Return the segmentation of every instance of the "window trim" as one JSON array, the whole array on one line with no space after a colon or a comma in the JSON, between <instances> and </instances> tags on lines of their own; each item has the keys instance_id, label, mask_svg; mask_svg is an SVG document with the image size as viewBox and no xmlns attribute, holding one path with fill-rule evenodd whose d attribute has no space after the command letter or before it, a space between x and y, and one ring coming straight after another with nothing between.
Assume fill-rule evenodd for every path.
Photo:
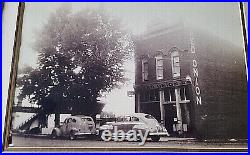
<instances>
[{"instance_id":1,"label":"window trim","mask_svg":"<svg viewBox=\"0 0 250 155\"><path fill-rule=\"evenodd\" d=\"M142 66L142 73L141 71L142 75L142 81L144 82L149 80L149 64L148 59L144 58L144 60L143 58L141 62ZM146 65L144 64L147 64L147 70L146 67L145 68Z\"/></svg>"},{"instance_id":2,"label":"window trim","mask_svg":"<svg viewBox=\"0 0 250 155\"><path fill-rule=\"evenodd\" d=\"M171 52L171 60L172 72L172 76L175 80L175 78L180 78L181 74L180 59L179 51L177 50L175 50ZM175 63L175 58L178 58L179 62L178 60L178 63ZM178 72L175 71L178 69ZM178 64L178 66L175 65Z\"/></svg>"},{"instance_id":3,"label":"window trim","mask_svg":"<svg viewBox=\"0 0 250 155\"><path fill-rule=\"evenodd\" d=\"M162 55L157 55L155 58L155 64L156 76L156 80L160 80L164 79L164 60ZM160 61L163 61L161 63L157 63ZM161 74L158 72L161 71ZM162 65L159 65L160 64Z\"/></svg>"}]
</instances>

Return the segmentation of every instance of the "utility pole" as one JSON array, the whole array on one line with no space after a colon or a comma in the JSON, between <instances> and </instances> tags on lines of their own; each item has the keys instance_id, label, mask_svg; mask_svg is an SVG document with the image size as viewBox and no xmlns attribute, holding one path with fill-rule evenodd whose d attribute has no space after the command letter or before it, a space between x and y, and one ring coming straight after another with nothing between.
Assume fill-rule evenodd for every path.
<instances>
[{"instance_id":1,"label":"utility pole","mask_svg":"<svg viewBox=\"0 0 250 155\"><path fill-rule=\"evenodd\" d=\"M56 102L55 114L55 118L54 123L55 121L55 127L58 127L60 124L60 103Z\"/></svg>"},{"instance_id":2,"label":"utility pole","mask_svg":"<svg viewBox=\"0 0 250 155\"><path fill-rule=\"evenodd\" d=\"M136 112L140 113L141 111L140 98L140 94L141 93L137 92L136 99L137 107L137 111Z\"/></svg>"},{"instance_id":3,"label":"utility pole","mask_svg":"<svg viewBox=\"0 0 250 155\"><path fill-rule=\"evenodd\" d=\"M177 119L177 124L176 128L177 126L177 132L178 130L179 134L182 134L183 132L183 127L182 116L181 112L180 99L180 88L175 88L176 105Z\"/></svg>"},{"instance_id":4,"label":"utility pole","mask_svg":"<svg viewBox=\"0 0 250 155\"><path fill-rule=\"evenodd\" d=\"M159 91L160 101L160 107L161 119L161 123L164 127L165 125L165 115L164 102L165 102L164 95L164 91L162 90Z\"/></svg>"}]
</instances>

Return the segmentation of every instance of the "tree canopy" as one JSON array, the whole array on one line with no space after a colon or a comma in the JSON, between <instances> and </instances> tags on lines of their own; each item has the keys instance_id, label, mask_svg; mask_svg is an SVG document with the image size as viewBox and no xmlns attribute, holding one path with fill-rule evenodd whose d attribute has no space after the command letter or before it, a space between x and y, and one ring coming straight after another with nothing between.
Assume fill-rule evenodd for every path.
<instances>
[{"instance_id":1,"label":"tree canopy","mask_svg":"<svg viewBox=\"0 0 250 155\"><path fill-rule=\"evenodd\" d=\"M134 49L130 34L123 30L119 20L115 19L110 16L103 10L86 9L73 14L70 8L65 6L60 8L54 13L50 17L48 21L42 28L40 32L35 39L34 49L38 54L38 66L29 73L24 75L18 79L17 85L21 91L19 98L29 97L30 101L42 106L49 112L53 112L58 105L62 108L71 109L77 113L95 113L97 106L97 99L101 92L106 92L111 90L124 81L124 61L129 59Z\"/></svg>"}]
</instances>

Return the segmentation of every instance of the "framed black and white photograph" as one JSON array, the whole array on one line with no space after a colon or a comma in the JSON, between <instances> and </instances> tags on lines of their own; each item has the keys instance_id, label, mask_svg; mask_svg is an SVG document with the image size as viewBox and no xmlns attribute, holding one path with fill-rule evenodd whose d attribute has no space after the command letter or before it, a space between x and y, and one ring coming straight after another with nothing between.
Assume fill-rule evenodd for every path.
<instances>
[{"instance_id":1,"label":"framed black and white photograph","mask_svg":"<svg viewBox=\"0 0 250 155\"><path fill-rule=\"evenodd\" d=\"M15 35L13 51L4 51L13 53L12 66L8 98L6 106L5 125L3 151L44 151L48 152L61 151L118 151L205 152L247 152L248 148L247 51L247 9L243 3L199 3L191 2L187 3L149 2L69 2L65 3L53 2L28 3L19 3L15 31ZM4 3L6 10L9 3Z\"/></svg>"}]
</instances>

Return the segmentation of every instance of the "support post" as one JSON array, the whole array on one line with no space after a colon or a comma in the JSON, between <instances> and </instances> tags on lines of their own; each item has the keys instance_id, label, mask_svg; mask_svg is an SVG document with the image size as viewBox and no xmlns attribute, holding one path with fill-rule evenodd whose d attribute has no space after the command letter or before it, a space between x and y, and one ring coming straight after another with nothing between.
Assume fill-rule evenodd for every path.
<instances>
[{"instance_id":1,"label":"support post","mask_svg":"<svg viewBox=\"0 0 250 155\"><path fill-rule=\"evenodd\" d=\"M140 93L138 92L137 91L136 97L137 109L136 107L137 111L135 112L140 113L141 111L140 98Z\"/></svg>"},{"instance_id":2,"label":"support post","mask_svg":"<svg viewBox=\"0 0 250 155\"><path fill-rule=\"evenodd\" d=\"M60 113L55 113L55 127L58 127L60 124Z\"/></svg>"},{"instance_id":3,"label":"support post","mask_svg":"<svg viewBox=\"0 0 250 155\"><path fill-rule=\"evenodd\" d=\"M180 134L184 133L183 132L183 127L182 116L181 112L180 99L180 88L176 88L175 90L176 104L177 119L178 123L177 121L177 130L179 133Z\"/></svg>"},{"instance_id":4,"label":"support post","mask_svg":"<svg viewBox=\"0 0 250 155\"><path fill-rule=\"evenodd\" d=\"M56 103L55 116L55 121L54 119L55 124L55 128L56 127L60 126L60 103Z\"/></svg>"},{"instance_id":5,"label":"support post","mask_svg":"<svg viewBox=\"0 0 250 155\"><path fill-rule=\"evenodd\" d=\"M161 119L161 123L164 127L165 125L165 112L164 105L163 105L165 101L164 96L164 91L162 90L159 91L160 101L160 107Z\"/></svg>"}]
</instances>

